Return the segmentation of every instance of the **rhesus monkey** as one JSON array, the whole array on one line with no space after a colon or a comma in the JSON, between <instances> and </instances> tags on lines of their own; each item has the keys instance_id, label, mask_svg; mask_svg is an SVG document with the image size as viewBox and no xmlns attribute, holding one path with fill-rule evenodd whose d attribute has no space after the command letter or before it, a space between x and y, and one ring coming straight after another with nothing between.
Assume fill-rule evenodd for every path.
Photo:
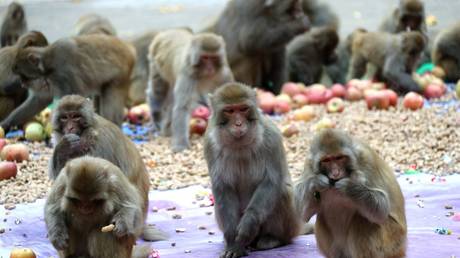
<instances>
[{"instance_id":1,"label":"rhesus monkey","mask_svg":"<svg viewBox=\"0 0 460 258\"><path fill-rule=\"evenodd\" d=\"M148 100L151 108L154 125L161 128L162 133L167 136L172 134L172 149L177 152L189 148L189 120L193 105L199 100L201 96L213 91L219 86L227 82L232 82L234 79L226 58L225 43L222 37L209 33L194 34L188 29L173 29L162 32L155 36L149 48L150 72L148 95Z\"/></svg>"},{"instance_id":2,"label":"rhesus monkey","mask_svg":"<svg viewBox=\"0 0 460 258\"><path fill-rule=\"evenodd\" d=\"M87 156L71 160L61 171L53 184L45 205L45 220L48 232L48 237L50 241L57 250L60 258L75 257L114 258L147 257L149 250L133 250L133 246L142 231L144 219L142 208L143 204L143 199L139 192L118 167L104 159ZM103 232L102 228L110 224L114 226L111 232Z\"/></svg>"},{"instance_id":3,"label":"rhesus monkey","mask_svg":"<svg viewBox=\"0 0 460 258\"><path fill-rule=\"evenodd\" d=\"M405 257L407 237L407 230L405 213L404 200L400 187L392 170L378 154L366 144L341 131L333 129L326 129L315 136L310 149L310 155L307 159L304 172L296 187L296 204L302 218L307 221L316 213L315 235L320 250L328 258L346 257L361 258L400 258Z\"/></svg>"},{"instance_id":4,"label":"rhesus monkey","mask_svg":"<svg viewBox=\"0 0 460 258\"><path fill-rule=\"evenodd\" d=\"M130 105L136 105L141 104L146 102L146 91L148 83L149 67L148 53L149 47L153 39L158 32L154 31L150 31L145 33L138 37L132 39L127 41L135 48L137 54L136 61L131 77L131 83L129 95L130 97Z\"/></svg>"},{"instance_id":5,"label":"rhesus monkey","mask_svg":"<svg viewBox=\"0 0 460 258\"><path fill-rule=\"evenodd\" d=\"M140 193L142 200L142 208L144 221L147 215L148 203L148 193L150 185L148 173L139 151L133 142L126 136L123 133L119 127L94 112L91 101L80 96L76 95L68 95L61 99L53 112L52 122L53 130L53 139L56 144L50 161L49 170L49 175L51 179L56 179L62 169L69 160L85 155L89 155L106 159L120 168L129 180L136 188ZM164 239L160 232L156 231L149 227L145 228L143 238L150 241Z\"/></svg>"},{"instance_id":6,"label":"rhesus monkey","mask_svg":"<svg viewBox=\"0 0 460 258\"><path fill-rule=\"evenodd\" d=\"M286 46L295 36L307 31L310 26L308 17L303 13L300 0L230 0L217 21L205 30L223 36L226 42L229 63L237 81L250 85L264 88L278 94L282 85L286 80L285 57L285 50Z\"/></svg>"},{"instance_id":7,"label":"rhesus monkey","mask_svg":"<svg viewBox=\"0 0 460 258\"><path fill-rule=\"evenodd\" d=\"M9 46L13 45L18 41L19 37L27 32L27 24L24 9L22 5L16 2L12 2L8 7L7 12L3 21L1 28L0 35L1 43L1 47Z\"/></svg>"},{"instance_id":8,"label":"rhesus monkey","mask_svg":"<svg viewBox=\"0 0 460 258\"><path fill-rule=\"evenodd\" d=\"M224 234L226 246L220 258L235 258L247 255L246 247L250 247L260 250L273 248L290 243L293 237L299 234L300 220L295 210L290 175L288 171L281 134L275 125L266 117L261 114L257 107L255 90L239 83L228 83L215 91L211 98L212 115L205 135L204 153L212 184L212 190L215 200L215 211L217 223Z\"/></svg>"},{"instance_id":9,"label":"rhesus monkey","mask_svg":"<svg viewBox=\"0 0 460 258\"><path fill-rule=\"evenodd\" d=\"M13 110L26 100L28 94L27 89L21 87L19 76L18 76L12 72L16 56L19 50L25 48L33 46L46 46L48 43L44 35L37 31L30 31L19 38L15 45L1 48L0 51L0 121L7 117Z\"/></svg>"},{"instance_id":10,"label":"rhesus monkey","mask_svg":"<svg viewBox=\"0 0 460 258\"><path fill-rule=\"evenodd\" d=\"M438 34L435 40L433 49L432 54L432 59L435 64L443 68L446 74L445 79L450 82L457 82L460 78L460 22L458 22L453 25L445 29Z\"/></svg>"},{"instance_id":11,"label":"rhesus monkey","mask_svg":"<svg viewBox=\"0 0 460 258\"><path fill-rule=\"evenodd\" d=\"M379 30L390 33L397 33L407 31L420 31L423 35L427 35L427 29L425 20L425 16L424 3L419 0L399 0L399 6L393 10L391 14L384 18Z\"/></svg>"},{"instance_id":12,"label":"rhesus monkey","mask_svg":"<svg viewBox=\"0 0 460 258\"><path fill-rule=\"evenodd\" d=\"M310 20L312 27L322 27L324 26L331 27L338 31L339 27L339 19L336 13L332 10L328 4L323 1L321 3L317 0L301 0L303 10Z\"/></svg>"},{"instance_id":13,"label":"rhesus monkey","mask_svg":"<svg viewBox=\"0 0 460 258\"><path fill-rule=\"evenodd\" d=\"M307 33L296 37L287 47L287 68L289 81L305 83L303 84L308 85L320 82L323 70L323 66L331 64L337 61L337 57L335 50L339 42L339 37L336 30L330 27L323 27L314 29Z\"/></svg>"},{"instance_id":14,"label":"rhesus monkey","mask_svg":"<svg viewBox=\"0 0 460 258\"><path fill-rule=\"evenodd\" d=\"M80 17L75 26L76 35L100 34L115 36L117 35L116 31L112 24L108 19L97 14L87 14Z\"/></svg>"},{"instance_id":15,"label":"rhesus monkey","mask_svg":"<svg viewBox=\"0 0 460 258\"><path fill-rule=\"evenodd\" d=\"M98 113L120 126L124 116L124 109L128 94L131 73L135 60L135 56L131 48L122 41L112 36L93 34L58 40L54 43L46 47L32 47L19 50L13 71L20 76L23 85L33 92L27 101L0 123L3 128L8 129L12 126L25 123L24 119L35 115L52 102L53 97L61 97L71 94L77 94L89 97L99 97L97 109Z\"/></svg>"},{"instance_id":16,"label":"rhesus monkey","mask_svg":"<svg viewBox=\"0 0 460 258\"><path fill-rule=\"evenodd\" d=\"M419 62L426 43L425 39L421 33L415 31L413 32L403 32L397 35L381 32L375 32L359 33L354 36L352 44L352 51L348 76L348 80L356 78L361 78L366 72L366 67L368 63L374 65L377 69L376 75L377 79L386 82L389 87L401 93L406 93L411 91L418 92L422 91L421 87L413 80L412 75L416 67Z\"/></svg>"}]
</instances>

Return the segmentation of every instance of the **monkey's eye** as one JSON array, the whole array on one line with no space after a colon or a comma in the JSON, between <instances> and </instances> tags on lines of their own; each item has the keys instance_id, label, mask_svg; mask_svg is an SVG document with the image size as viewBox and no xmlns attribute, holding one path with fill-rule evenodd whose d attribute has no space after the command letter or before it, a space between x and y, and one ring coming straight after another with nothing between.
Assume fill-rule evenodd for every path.
<instances>
[{"instance_id":1,"label":"monkey's eye","mask_svg":"<svg viewBox=\"0 0 460 258\"><path fill-rule=\"evenodd\" d=\"M234 113L234 109L225 109L224 108L223 113L227 115L232 115Z\"/></svg>"},{"instance_id":2,"label":"monkey's eye","mask_svg":"<svg viewBox=\"0 0 460 258\"><path fill-rule=\"evenodd\" d=\"M79 199L72 197L66 197L70 202L74 204L78 204L79 203Z\"/></svg>"},{"instance_id":3,"label":"monkey's eye","mask_svg":"<svg viewBox=\"0 0 460 258\"><path fill-rule=\"evenodd\" d=\"M240 109L240 112L245 113L247 113L249 111L249 107L244 107Z\"/></svg>"}]
</instances>

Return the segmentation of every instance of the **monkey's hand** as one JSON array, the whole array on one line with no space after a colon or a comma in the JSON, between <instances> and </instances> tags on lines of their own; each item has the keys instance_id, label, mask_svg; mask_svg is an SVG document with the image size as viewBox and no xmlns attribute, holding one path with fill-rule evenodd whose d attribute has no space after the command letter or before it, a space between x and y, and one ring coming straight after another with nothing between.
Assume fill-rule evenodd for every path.
<instances>
[{"instance_id":1,"label":"monkey's hand","mask_svg":"<svg viewBox=\"0 0 460 258\"><path fill-rule=\"evenodd\" d=\"M352 186L356 186L356 182L355 184L350 178L345 178L341 179L335 183L334 187L340 191L342 193L346 195L348 195L350 192L351 188L355 188Z\"/></svg>"},{"instance_id":2,"label":"monkey's hand","mask_svg":"<svg viewBox=\"0 0 460 258\"><path fill-rule=\"evenodd\" d=\"M312 192L321 192L329 188L330 187L329 180L327 176L323 174L318 174L312 178L310 182L309 190L310 194Z\"/></svg>"},{"instance_id":3,"label":"monkey's hand","mask_svg":"<svg viewBox=\"0 0 460 258\"><path fill-rule=\"evenodd\" d=\"M69 242L69 236L67 228L65 226L63 227L56 227L54 231L49 231L49 237L48 235L49 240L52 244L57 250L64 250L68 248Z\"/></svg>"},{"instance_id":4,"label":"monkey's hand","mask_svg":"<svg viewBox=\"0 0 460 258\"><path fill-rule=\"evenodd\" d=\"M123 216L119 215L116 215L114 216L112 224L116 225L114 226L113 232L118 238L131 234L133 234L132 230L129 229L133 227L130 227L128 222Z\"/></svg>"},{"instance_id":5,"label":"monkey's hand","mask_svg":"<svg viewBox=\"0 0 460 258\"><path fill-rule=\"evenodd\" d=\"M234 246L227 246L220 256L220 258L236 258L244 256L247 256L248 254L244 247L242 246L236 245L232 245Z\"/></svg>"}]
</instances>

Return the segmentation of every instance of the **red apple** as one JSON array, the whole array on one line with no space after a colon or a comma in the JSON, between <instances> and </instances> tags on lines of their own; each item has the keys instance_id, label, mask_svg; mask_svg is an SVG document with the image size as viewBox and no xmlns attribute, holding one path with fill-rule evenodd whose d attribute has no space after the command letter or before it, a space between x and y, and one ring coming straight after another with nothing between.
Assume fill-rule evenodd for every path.
<instances>
[{"instance_id":1,"label":"red apple","mask_svg":"<svg viewBox=\"0 0 460 258\"><path fill-rule=\"evenodd\" d=\"M444 78L446 74L443 68L439 66L435 66L432 70L431 73L438 78L442 79Z\"/></svg>"},{"instance_id":2,"label":"red apple","mask_svg":"<svg viewBox=\"0 0 460 258\"><path fill-rule=\"evenodd\" d=\"M7 145L7 141L4 139L0 138L0 152L1 152L3 148Z\"/></svg>"},{"instance_id":3,"label":"red apple","mask_svg":"<svg viewBox=\"0 0 460 258\"><path fill-rule=\"evenodd\" d=\"M422 108L424 103L424 100L422 96L414 92L410 92L406 94L403 100L403 103L404 107L412 110L416 110Z\"/></svg>"},{"instance_id":4,"label":"red apple","mask_svg":"<svg viewBox=\"0 0 460 258\"><path fill-rule=\"evenodd\" d=\"M326 89L324 96L324 98L325 98L323 103L327 103L328 101L334 97L333 93L331 89Z\"/></svg>"},{"instance_id":5,"label":"red apple","mask_svg":"<svg viewBox=\"0 0 460 258\"><path fill-rule=\"evenodd\" d=\"M304 121L306 122L312 120L316 115L313 107L311 106L305 106L297 110L295 110L290 118L293 120L298 121Z\"/></svg>"},{"instance_id":6,"label":"red apple","mask_svg":"<svg viewBox=\"0 0 460 258\"><path fill-rule=\"evenodd\" d=\"M293 105L295 108L299 108L305 106L308 102L308 97L306 95L302 94L297 94L292 98L293 104Z\"/></svg>"},{"instance_id":7,"label":"red apple","mask_svg":"<svg viewBox=\"0 0 460 258\"><path fill-rule=\"evenodd\" d=\"M282 87L281 92L288 95L292 97L297 94L301 93L301 88L298 84L291 82L285 82Z\"/></svg>"},{"instance_id":8,"label":"red apple","mask_svg":"<svg viewBox=\"0 0 460 258\"><path fill-rule=\"evenodd\" d=\"M396 106L398 101L398 96L396 92L390 89L386 89L382 91L387 95L387 96L389 99L390 106Z\"/></svg>"},{"instance_id":9,"label":"red apple","mask_svg":"<svg viewBox=\"0 0 460 258\"><path fill-rule=\"evenodd\" d=\"M283 114L289 112L291 109L290 104L288 102L284 101L277 100L274 106L274 112L278 114Z\"/></svg>"},{"instance_id":10,"label":"red apple","mask_svg":"<svg viewBox=\"0 0 460 258\"><path fill-rule=\"evenodd\" d=\"M382 82L372 82L371 85L370 89L371 88L377 90L382 90L386 89L386 84Z\"/></svg>"},{"instance_id":11,"label":"red apple","mask_svg":"<svg viewBox=\"0 0 460 258\"><path fill-rule=\"evenodd\" d=\"M130 123L137 124L142 124L146 122L150 119L150 115L149 111L144 108L140 106L133 106L128 112L128 119Z\"/></svg>"},{"instance_id":12,"label":"red apple","mask_svg":"<svg viewBox=\"0 0 460 258\"><path fill-rule=\"evenodd\" d=\"M362 95L363 95L361 91L357 88L353 86L347 88L346 99L352 101L356 101L362 99Z\"/></svg>"},{"instance_id":13,"label":"red apple","mask_svg":"<svg viewBox=\"0 0 460 258\"><path fill-rule=\"evenodd\" d=\"M29 159L29 151L27 146L23 144L11 144L5 146L0 153L0 155L1 159L9 161L14 161L21 162Z\"/></svg>"},{"instance_id":14,"label":"red apple","mask_svg":"<svg viewBox=\"0 0 460 258\"><path fill-rule=\"evenodd\" d=\"M346 88L341 84L334 84L331 88L331 90L333 94L334 97L344 98L346 94Z\"/></svg>"},{"instance_id":15,"label":"red apple","mask_svg":"<svg viewBox=\"0 0 460 258\"><path fill-rule=\"evenodd\" d=\"M308 96L309 103L314 104L322 104L326 102L326 95L327 89L324 85L318 84L316 84L309 87ZM332 94L333 93L328 93L329 95L327 96L331 96Z\"/></svg>"},{"instance_id":16,"label":"red apple","mask_svg":"<svg viewBox=\"0 0 460 258\"><path fill-rule=\"evenodd\" d=\"M292 102L292 100L290 96L286 94L281 94L275 97L278 103L279 102L285 102L289 104L293 103Z\"/></svg>"},{"instance_id":17,"label":"red apple","mask_svg":"<svg viewBox=\"0 0 460 258\"><path fill-rule=\"evenodd\" d=\"M272 113L276 102L276 98L275 97L272 93L268 92L264 93L262 93L262 94L258 96L258 104L262 111L266 113Z\"/></svg>"},{"instance_id":18,"label":"red apple","mask_svg":"<svg viewBox=\"0 0 460 258\"><path fill-rule=\"evenodd\" d=\"M386 93L382 91L374 91L369 93L365 96L365 98L368 109L374 109L372 108L381 109L388 109L388 108L390 104L390 100Z\"/></svg>"},{"instance_id":19,"label":"red apple","mask_svg":"<svg viewBox=\"0 0 460 258\"><path fill-rule=\"evenodd\" d=\"M345 106L344 102L341 98L335 97L331 99L327 102L327 111L330 113L336 113L341 112L344 110Z\"/></svg>"},{"instance_id":20,"label":"red apple","mask_svg":"<svg viewBox=\"0 0 460 258\"><path fill-rule=\"evenodd\" d=\"M331 128L335 128L335 122L328 118L323 118L313 126L314 131L319 131L323 129Z\"/></svg>"},{"instance_id":21,"label":"red apple","mask_svg":"<svg viewBox=\"0 0 460 258\"><path fill-rule=\"evenodd\" d=\"M4 161L0 162L0 180L8 179L12 177L15 177L17 173L17 167L16 163L8 161Z\"/></svg>"},{"instance_id":22,"label":"red apple","mask_svg":"<svg viewBox=\"0 0 460 258\"><path fill-rule=\"evenodd\" d=\"M430 84L425 88L424 92L424 96L428 99L437 98L441 98L439 97L443 96L444 92L443 86L438 85L434 84Z\"/></svg>"},{"instance_id":23,"label":"red apple","mask_svg":"<svg viewBox=\"0 0 460 258\"><path fill-rule=\"evenodd\" d=\"M195 134L202 135L205 133L207 126L207 122L205 119L201 118L192 118L190 121L190 134Z\"/></svg>"},{"instance_id":24,"label":"red apple","mask_svg":"<svg viewBox=\"0 0 460 258\"><path fill-rule=\"evenodd\" d=\"M298 134L300 132L296 125L295 124L292 124L285 126L281 129L282 135L288 138L292 137L294 135Z\"/></svg>"},{"instance_id":25,"label":"red apple","mask_svg":"<svg viewBox=\"0 0 460 258\"><path fill-rule=\"evenodd\" d=\"M194 109L191 116L194 118L201 118L207 121L209 119L210 113L211 113L209 108L205 106L201 105L200 105Z\"/></svg>"},{"instance_id":26,"label":"red apple","mask_svg":"<svg viewBox=\"0 0 460 258\"><path fill-rule=\"evenodd\" d=\"M372 82L368 80L351 79L347 84L347 87L355 87L360 90L363 91L366 89L367 89L371 88Z\"/></svg>"}]
</instances>

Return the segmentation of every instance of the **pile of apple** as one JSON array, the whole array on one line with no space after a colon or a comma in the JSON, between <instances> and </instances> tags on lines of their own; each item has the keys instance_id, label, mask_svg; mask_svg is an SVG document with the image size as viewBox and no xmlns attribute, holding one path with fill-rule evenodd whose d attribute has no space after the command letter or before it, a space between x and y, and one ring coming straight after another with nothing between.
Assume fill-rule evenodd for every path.
<instances>
[{"instance_id":1,"label":"pile of apple","mask_svg":"<svg viewBox=\"0 0 460 258\"><path fill-rule=\"evenodd\" d=\"M192 111L191 118L189 126L190 134L193 134L202 135L205 133L210 115L211 113L209 108L205 106L201 105L197 107Z\"/></svg>"},{"instance_id":2,"label":"pile of apple","mask_svg":"<svg viewBox=\"0 0 460 258\"><path fill-rule=\"evenodd\" d=\"M15 162L20 162L24 161L29 160L29 150L27 146L23 144L8 144L5 138L0 138L0 161L0 176L0 180L8 179L16 176L17 172L17 166Z\"/></svg>"},{"instance_id":3,"label":"pile of apple","mask_svg":"<svg viewBox=\"0 0 460 258\"><path fill-rule=\"evenodd\" d=\"M150 119L151 114L150 109L150 107L146 104L141 104L136 106L135 106L126 111L126 117L128 121L132 124L142 124L147 123Z\"/></svg>"}]
</instances>

